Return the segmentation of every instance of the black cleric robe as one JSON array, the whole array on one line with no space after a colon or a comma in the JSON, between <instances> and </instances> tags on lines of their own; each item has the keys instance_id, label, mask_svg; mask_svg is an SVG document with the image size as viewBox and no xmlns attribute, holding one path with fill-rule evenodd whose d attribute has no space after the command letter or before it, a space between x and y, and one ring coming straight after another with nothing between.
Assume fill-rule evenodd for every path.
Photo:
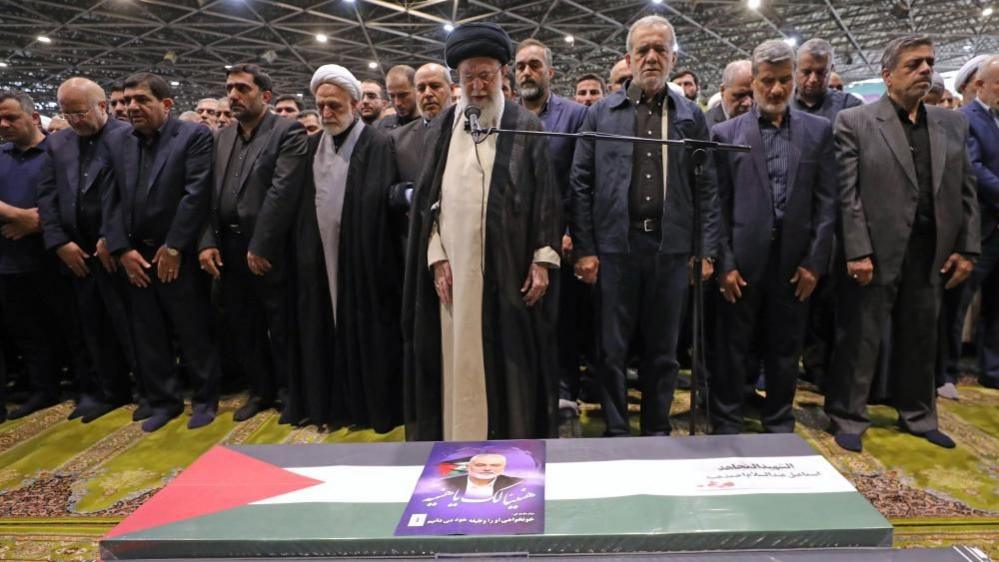
<instances>
[{"instance_id":1,"label":"black cleric robe","mask_svg":"<svg viewBox=\"0 0 999 562\"><path fill-rule=\"evenodd\" d=\"M293 235L295 250L292 294L295 316L292 333L297 364L289 381L288 398L283 417L291 422L369 427L384 433L402 423L401 387L402 355L400 315L404 261L388 208L388 188L396 179L396 168L388 134L373 127L364 127L354 146L349 162L341 219L337 274L337 317L334 321L327 271L316 208L316 189L312 166L322 134L309 137L308 154L309 165Z\"/></svg>"},{"instance_id":2,"label":"black cleric robe","mask_svg":"<svg viewBox=\"0 0 999 562\"><path fill-rule=\"evenodd\" d=\"M556 342L558 273L550 271L548 293L533 308L525 305L521 291L537 249L545 247L561 248L561 201L550 163L547 139L537 136L502 134L498 139L488 195L483 273L482 338L489 439L540 438L557 436L558 355ZM407 440L439 440L443 439L441 307L435 290L432 270L428 267L427 250L437 212L456 108L451 106L431 123L425 139L430 153L414 195L407 250L405 287L402 318L405 351L404 408ZM507 101L499 124L503 129L544 130L535 114Z\"/></svg>"}]
</instances>

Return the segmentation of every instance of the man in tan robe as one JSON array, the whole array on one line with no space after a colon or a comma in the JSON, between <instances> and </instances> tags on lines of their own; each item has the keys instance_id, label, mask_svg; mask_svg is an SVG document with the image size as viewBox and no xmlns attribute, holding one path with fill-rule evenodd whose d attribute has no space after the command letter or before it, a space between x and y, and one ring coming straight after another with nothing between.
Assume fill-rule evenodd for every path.
<instances>
[{"instance_id":1,"label":"man in tan robe","mask_svg":"<svg viewBox=\"0 0 999 562\"><path fill-rule=\"evenodd\" d=\"M513 51L508 37L497 25L476 23L460 27L450 35L446 49L447 65L457 69L463 91L460 103L434 120L426 141L434 150L415 197L408 255L406 290L403 316L407 346L405 386L408 439L472 440L550 436L554 429L557 375L557 352L554 335L557 300L551 293L549 269L559 267L560 205L545 142L537 137L493 134L477 144L466 128L465 108L472 105L481 109L480 126L540 130L542 126L534 115L502 100L501 80Z\"/></svg>"}]
</instances>

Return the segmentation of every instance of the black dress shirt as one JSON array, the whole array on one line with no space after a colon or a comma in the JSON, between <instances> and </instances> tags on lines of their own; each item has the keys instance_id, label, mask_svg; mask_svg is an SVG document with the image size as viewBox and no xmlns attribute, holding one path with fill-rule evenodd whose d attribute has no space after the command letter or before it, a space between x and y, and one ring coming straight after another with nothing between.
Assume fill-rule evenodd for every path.
<instances>
[{"instance_id":1,"label":"black dress shirt","mask_svg":"<svg viewBox=\"0 0 999 562\"><path fill-rule=\"evenodd\" d=\"M629 191L629 213L631 222L637 222L649 219L658 221L662 218L665 189L662 150L661 144L634 144L632 164L632 176ZM636 83L632 81L627 93L629 99L635 107L635 136L653 139L662 139L663 105L667 104L667 119L673 118L672 101L667 94L668 86L664 88L652 98L647 98Z\"/></svg>"},{"instance_id":2,"label":"black dress shirt","mask_svg":"<svg viewBox=\"0 0 999 562\"><path fill-rule=\"evenodd\" d=\"M146 204L150 187L149 185L151 170L156 158L158 143L163 127L156 131L151 139L144 136L136 130L131 133L138 138L139 146L139 156L138 177L132 212L133 222L133 238L137 240L148 238L148 234L144 230L144 226L148 219L146 211Z\"/></svg>"},{"instance_id":3,"label":"black dress shirt","mask_svg":"<svg viewBox=\"0 0 999 562\"><path fill-rule=\"evenodd\" d=\"M932 233L935 229L935 218L932 182L932 161L927 119L925 105L920 101L915 122L910 121L909 112L895 104L896 111L908 142L915 169L919 193L915 220L913 228L915 233Z\"/></svg>"},{"instance_id":4,"label":"black dress shirt","mask_svg":"<svg viewBox=\"0 0 999 562\"><path fill-rule=\"evenodd\" d=\"M78 172L79 184L77 190L77 227L86 251L92 251L100 236L101 214L101 200L100 190L95 186L88 191L84 191L88 184L92 185L96 178L91 178L89 168L95 154L96 148L107 126L103 126L96 134L89 137L79 137L79 168Z\"/></svg>"},{"instance_id":5,"label":"black dress shirt","mask_svg":"<svg viewBox=\"0 0 999 562\"><path fill-rule=\"evenodd\" d=\"M219 218L222 225L238 225L238 216L237 207L238 193L244 176L248 171L245 166L249 148L260 126L254 128L249 138L244 138L241 129L236 132L236 139L226 169L219 204Z\"/></svg>"}]
</instances>

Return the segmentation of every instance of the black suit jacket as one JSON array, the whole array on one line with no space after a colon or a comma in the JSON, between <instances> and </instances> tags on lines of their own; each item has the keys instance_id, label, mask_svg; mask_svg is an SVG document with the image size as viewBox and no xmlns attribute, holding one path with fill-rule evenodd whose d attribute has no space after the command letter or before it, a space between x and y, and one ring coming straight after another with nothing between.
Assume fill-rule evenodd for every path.
<instances>
[{"instance_id":1,"label":"black suit jacket","mask_svg":"<svg viewBox=\"0 0 999 562\"><path fill-rule=\"evenodd\" d=\"M874 263L873 284L891 284L900 274L914 220L919 192L911 151L894 105L886 95L878 102L841 111L836 119L834 139L839 167L839 192L843 247L847 261L871 256ZM927 105L926 115L930 140L932 179L936 233L936 246L933 267L927 273L932 283L940 279L939 271L947 257L954 252L973 255L980 253L979 205L976 196L976 177L967 153L968 121L961 112Z\"/></svg>"},{"instance_id":2,"label":"black suit jacket","mask_svg":"<svg viewBox=\"0 0 999 562\"><path fill-rule=\"evenodd\" d=\"M43 168L38 185L38 209L42 225L44 242L47 249L56 249L71 241L80 243L82 237L78 229L77 199L80 186L79 137L70 127L49 136L46 145L46 163ZM87 181L82 185L85 193L95 189L100 191L102 201L113 186L113 176L111 170L111 154L104 143L98 143L86 173ZM101 134L105 136L121 130L131 131L131 126L124 122L109 118ZM85 252L92 253L95 248L83 248Z\"/></svg>"},{"instance_id":3,"label":"black suit jacket","mask_svg":"<svg viewBox=\"0 0 999 562\"><path fill-rule=\"evenodd\" d=\"M307 135L299 122L268 113L258 127L247 151L248 172L241 177L236 205L240 228L249 238L249 251L274 262L283 255L288 233L296 213L307 166ZM220 199L228 172L227 167L239 133L238 125L221 129L215 142L214 185L209 225L202 234L198 250L218 246Z\"/></svg>"},{"instance_id":4,"label":"black suit jacket","mask_svg":"<svg viewBox=\"0 0 999 562\"><path fill-rule=\"evenodd\" d=\"M407 124L391 129L390 135L395 156L400 180L418 183L424 163L432 151L432 147L427 147L426 139L430 126L424 122L423 118L419 118Z\"/></svg>"},{"instance_id":5,"label":"black suit jacket","mask_svg":"<svg viewBox=\"0 0 999 562\"><path fill-rule=\"evenodd\" d=\"M140 141L130 130L120 129L104 137L108 152L112 153L113 189L109 190L103 206L106 237L109 251L119 253L131 249L140 240L132 240L139 227L154 245L164 245L185 252L193 252L196 248L197 238L204 228L211 197L213 138L211 130L199 124L182 122L172 117L162 126L147 186L138 186ZM140 226L133 216L133 206L140 189L148 189L145 208L148 218Z\"/></svg>"},{"instance_id":6,"label":"black suit jacket","mask_svg":"<svg viewBox=\"0 0 999 562\"><path fill-rule=\"evenodd\" d=\"M836 167L831 125L827 119L790 109L788 124L790 128L791 152L789 159L779 262L782 278L790 281L797 267L802 266L819 275L826 274L830 260L835 223ZM771 248L771 230L774 226L773 198L757 111L753 110L715 126L712 130L713 139L723 143L750 145L751 152L716 152L721 204L722 228L719 261L720 274L736 269L749 284L760 282L766 270Z\"/></svg>"},{"instance_id":7,"label":"black suit jacket","mask_svg":"<svg viewBox=\"0 0 999 562\"><path fill-rule=\"evenodd\" d=\"M719 102L716 106L705 112L705 117L709 130L718 124L724 122L728 119L725 114L722 102Z\"/></svg>"}]
</instances>

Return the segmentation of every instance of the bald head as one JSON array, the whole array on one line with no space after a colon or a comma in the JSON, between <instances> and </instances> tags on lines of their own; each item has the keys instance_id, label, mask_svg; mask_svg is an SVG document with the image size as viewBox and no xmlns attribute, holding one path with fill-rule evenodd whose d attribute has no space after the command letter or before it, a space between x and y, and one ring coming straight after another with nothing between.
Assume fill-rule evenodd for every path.
<instances>
[{"instance_id":1,"label":"bald head","mask_svg":"<svg viewBox=\"0 0 999 562\"><path fill-rule=\"evenodd\" d=\"M105 92L98 84L86 78L80 77L73 77L63 82L58 89L57 97L60 110L72 129L81 137L89 137L100 131L107 121L107 104Z\"/></svg>"},{"instance_id":2,"label":"bald head","mask_svg":"<svg viewBox=\"0 0 999 562\"><path fill-rule=\"evenodd\" d=\"M415 82L417 94L417 103L420 113L424 119L432 119L451 104L451 80L449 71L442 65L435 63L429 63L420 67L415 74Z\"/></svg>"},{"instance_id":3,"label":"bald head","mask_svg":"<svg viewBox=\"0 0 999 562\"><path fill-rule=\"evenodd\" d=\"M95 82L85 77L72 77L63 82L59 87L57 93L57 98L62 99L64 95L83 96L88 103L96 104L102 102L106 102L106 95L103 89Z\"/></svg>"},{"instance_id":4,"label":"bald head","mask_svg":"<svg viewBox=\"0 0 999 562\"><path fill-rule=\"evenodd\" d=\"M415 76L415 70L409 65L398 65L391 68L386 75L386 89L389 98L399 117L403 120L409 120L415 117L417 109L416 105Z\"/></svg>"},{"instance_id":5,"label":"bald head","mask_svg":"<svg viewBox=\"0 0 999 562\"><path fill-rule=\"evenodd\" d=\"M724 70L720 90L723 108L726 116L730 118L740 115L748 111L752 106L753 98L752 93L752 64L750 60L737 60L728 64Z\"/></svg>"}]
</instances>

